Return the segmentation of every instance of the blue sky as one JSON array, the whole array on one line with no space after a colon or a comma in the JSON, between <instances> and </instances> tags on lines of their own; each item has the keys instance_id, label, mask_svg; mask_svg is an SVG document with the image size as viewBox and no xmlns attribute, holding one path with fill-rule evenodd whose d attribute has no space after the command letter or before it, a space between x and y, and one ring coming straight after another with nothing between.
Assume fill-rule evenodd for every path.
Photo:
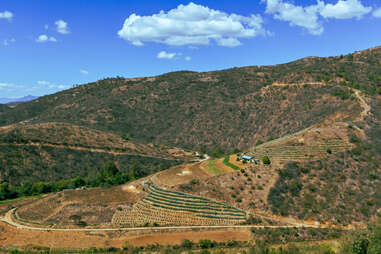
<instances>
[{"instance_id":1,"label":"blue sky","mask_svg":"<svg viewBox=\"0 0 381 254\"><path fill-rule=\"evenodd\" d=\"M381 2L376 0L303 0L253 0L186 1L84 0L1 0L0 5L0 97L20 97L29 94L40 96L69 88L75 84L81 84L107 77L122 76L126 77L149 76L179 70L205 71L252 65L265 65L282 63L308 56L325 56L338 55L381 45Z\"/></svg>"}]
</instances>

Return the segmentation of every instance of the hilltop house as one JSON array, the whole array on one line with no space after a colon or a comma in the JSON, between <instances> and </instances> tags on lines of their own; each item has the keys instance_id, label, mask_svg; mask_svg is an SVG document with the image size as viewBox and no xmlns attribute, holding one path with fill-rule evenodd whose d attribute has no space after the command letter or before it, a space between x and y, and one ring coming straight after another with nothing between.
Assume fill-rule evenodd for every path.
<instances>
[{"instance_id":1,"label":"hilltop house","mask_svg":"<svg viewBox=\"0 0 381 254\"><path fill-rule=\"evenodd\" d=\"M245 162L253 162L251 163L256 162L254 158L251 156L247 155L243 155L239 157L239 160L243 160Z\"/></svg>"}]
</instances>

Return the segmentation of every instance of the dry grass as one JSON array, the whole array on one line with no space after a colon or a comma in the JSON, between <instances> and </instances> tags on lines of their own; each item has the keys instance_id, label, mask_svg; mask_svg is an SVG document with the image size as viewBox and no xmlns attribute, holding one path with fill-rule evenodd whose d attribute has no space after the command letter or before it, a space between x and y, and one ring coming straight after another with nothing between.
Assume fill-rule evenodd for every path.
<instances>
[{"instance_id":1,"label":"dry grass","mask_svg":"<svg viewBox=\"0 0 381 254\"><path fill-rule=\"evenodd\" d=\"M18 209L18 216L22 219L37 223L56 224L64 225L76 223L71 217L74 215L80 216L82 221L84 221L88 224L96 225L101 224L108 224L111 220L113 214L118 207L127 207L138 201L144 194L136 192L131 192L124 190L123 186L116 186L118 187L106 188L94 188L83 190L68 190L55 194L51 194L44 198L33 202Z\"/></svg>"},{"instance_id":2,"label":"dry grass","mask_svg":"<svg viewBox=\"0 0 381 254\"><path fill-rule=\"evenodd\" d=\"M180 244L185 238L195 242L201 239L208 239L220 242L225 242L231 240L247 241L251 239L251 234L249 230L232 230L226 229L222 230L202 231L187 231L189 232L179 231L158 233L152 232L111 232L105 233L97 232L80 232L34 231L18 229L0 221L0 246L4 247L11 246L17 246L24 247L32 245L43 246L58 249L75 249L95 247L100 248L104 248L112 246L120 248L124 246L127 240L130 245L139 246L158 243L164 245L171 244L169 245Z\"/></svg>"}]
</instances>

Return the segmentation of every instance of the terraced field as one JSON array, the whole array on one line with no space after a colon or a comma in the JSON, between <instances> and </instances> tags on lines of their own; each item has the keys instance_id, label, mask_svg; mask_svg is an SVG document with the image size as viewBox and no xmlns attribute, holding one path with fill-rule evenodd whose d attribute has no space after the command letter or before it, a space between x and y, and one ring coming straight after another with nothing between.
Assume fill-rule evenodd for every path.
<instances>
[{"instance_id":1,"label":"terraced field","mask_svg":"<svg viewBox=\"0 0 381 254\"><path fill-rule=\"evenodd\" d=\"M331 153L341 152L352 149L353 145L348 140L347 126L339 123L332 127L307 129L300 132L277 139L252 148L250 149L249 154L257 158L261 158L266 155L270 157L270 159L276 160L281 162L288 161L303 161L325 157Z\"/></svg>"},{"instance_id":2,"label":"terraced field","mask_svg":"<svg viewBox=\"0 0 381 254\"><path fill-rule=\"evenodd\" d=\"M153 184L143 184L149 193L145 198L135 204L131 210L116 211L112 219L112 223L116 225L136 227L137 226L147 226L192 225L231 225L243 223L246 219L246 212L242 210L226 204L201 197L180 192L166 190L158 187Z\"/></svg>"}]
</instances>

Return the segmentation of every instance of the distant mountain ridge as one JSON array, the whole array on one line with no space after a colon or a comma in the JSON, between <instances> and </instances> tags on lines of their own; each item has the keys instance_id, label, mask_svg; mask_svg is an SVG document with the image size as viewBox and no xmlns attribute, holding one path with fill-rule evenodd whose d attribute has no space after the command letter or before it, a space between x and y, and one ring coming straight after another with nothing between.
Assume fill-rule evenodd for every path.
<instances>
[{"instance_id":1,"label":"distant mountain ridge","mask_svg":"<svg viewBox=\"0 0 381 254\"><path fill-rule=\"evenodd\" d=\"M38 96L27 95L27 96L22 97L18 98L0 98L0 104L5 104L18 102L18 103L31 101L38 98Z\"/></svg>"}]
</instances>

